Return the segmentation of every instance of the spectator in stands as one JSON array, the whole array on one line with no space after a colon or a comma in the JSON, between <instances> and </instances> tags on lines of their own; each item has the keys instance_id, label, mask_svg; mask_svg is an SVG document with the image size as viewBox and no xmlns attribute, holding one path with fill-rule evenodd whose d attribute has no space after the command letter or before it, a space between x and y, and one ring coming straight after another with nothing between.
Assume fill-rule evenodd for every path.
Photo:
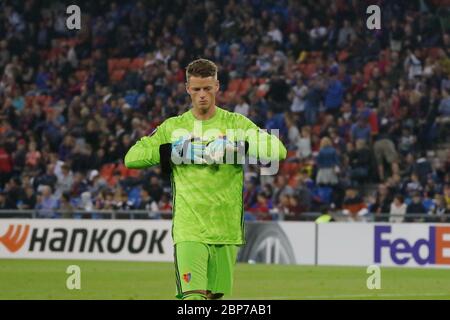
<instances>
[{"instance_id":1,"label":"spectator in stands","mask_svg":"<svg viewBox=\"0 0 450 320\"><path fill-rule=\"evenodd\" d=\"M157 209L156 203L152 197L151 196L148 190L141 188L140 192L140 196L138 201L135 205L135 208L141 210L154 211L152 210Z\"/></svg>"},{"instance_id":2,"label":"spectator in stands","mask_svg":"<svg viewBox=\"0 0 450 320\"><path fill-rule=\"evenodd\" d=\"M67 219L75 218L74 217L74 211L76 210L75 206L71 203L70 198L70 193L68 192L64 192L61 196L60 204L59 208L60 212L62 218Z\"/></svg>"},{"instance_id":3,"label":"spectator in stands","mask_svg":"<svg viewBox=\"0 0 450 320\"><path fill-rule=\"evenodd\" d=\"M301 215L305 210L305 208L301 205L298 197L294 195L292 195L287 198L289 198L289 202L288 206L289 210L287 215L285 215L284 219L288 221L291 220L296 220L298 221L300 219Z\"/></svg>"},{"instance_id":4,"label":"spectator in stands","mask_svg":"<svg viewBox=\"0 0 450 320\"><path fill-rule=\"evenodd\" d=\"M161 212L161 217L168 219L172 218L172 206L169 194L165 192L166 193L163 193L159 202L158 203L158 208Z\"/></svg>"},{"instance_id":5,"label":"spectator in stands","mask_svg":"<svg viewBox=\"0 0 450 320\"><path fill-rule=\"evenodd\" d=\"M331 140L327 137L323 137L320 143L320 149L319 153L317 157L317 161L318 171L316 179L316 183L320 185L336 185L338 182L338 178L337 174L339 166L339 160L335 148L332 147Z\"/></svg>"},{"instance_id":6,"label":"spectator in stands","mask_svg":"<svg viewBox=\"0 0 450 320\"><path fill-rule=\"evenodd\" d=\"M351 187L346 189L342 207L344 215L347 215L350 221L357 221L362 220L362 217L368 212L367 207L362 198L358 193L358 191L353 187Z\"/></svg>"},{"instance_id":7,"label":"spectator in stands","mask_svg":"<svg viewBox=\"0 0 450 320\"><path fill-rule=\"evenodd\" d=\"M301 129L301 133L296 146L297 151L296 152L296 156L300 159L304 159L308 158L312 155L311 138L311 130L310 126L303 126Z\"/></svg>"},{"instance_id":8,"label":"spectator in stands","mask_svg":"<svg viewBox=\"0 0 450 320\"><path fill-rule=\"evenodd\" d=\"M256 203L246 210L257 216L258 220L272 220L271 216L270 216L269 212L271 208L268 197L263 193L262 192L257 195L257 199Z\"/></svg>"},{"instance_id":9,"label":"spectator in stands","mask_svg":"<svg viewBox=\"0 0 450 320\"><path fill-rule=\"evenodd\" d=\"M21 196L24 192L23 188L22 188L20 180L16 177L12 177L6 184L4 190L8 193L7 198L8 206L11 208L17 208L17 204L20 199Z\"/></svg>"},{"instance_id":10,"label":"spectator in stands","mask_svg":"<svg viewBox=\"0 0 450 320\"><path fill-rule=\"evenodd\" d=\"M327 88L325 92L325 110L336 118L338 114L343 100L344 90L343 86L341 82L337 77L336 72L332 72L329 79Z\"/></svg>"},{"instance_id":11,"label":"spectator in stands","mask_svg":"<svg viewBox=\"0 0 450 320\"><path fill-rule=\"evenodd\" d=\"M24 188L24 192L21 197L18 204L18 209L25 210L30 210L35 208L36 206L36 195L34 190L32 186L29 185Z\"/></svg>"},{"instance_id":12,"label":"spectator in stands","mask_svg":"<svg viewBox=\"0 0 450 320\"><path fill-rule=\"evenodd\" d=\"M247 210L253 206L256 202L257 201L258 189L256 179L249 179L251 180L245 182L244 189L243 201L244 205L244 209Z\"/></svg>"},{"instance_id":13,"label":"spectator in stands","mask_svg":"<svg viewBox=\"0 0 450 320\"><path fill-rule=\"evenodd\" d=\"M248 98L244 96L238 95L237 102L236 106L235 104L234 112L239 113L247 117L249 113L249 109L250 109Z\"/></svg>"},{"instance_id":14,"label":"spectator in stands","mask_svg":"<svg viewBox=\"0 0 450 320\"><path fill-rule=\"evenodd\" d=\"M428 160L424 151L422 151L419 158L416 161L415 168L414 172L415 172L419 181L422 185L425 185L427 181L429 176L433 173L433 169L429 161Z\"/></svg>"},{"instance_id":15,"label":"spectator in stands","mask_svg":"<svg viewBox=\"0 0 450 320\"><path fill-rule=\"evenodd\" d=\"M139 136L149 134L166 118L184 112L188 106L184 85L184 66L199 55L221 63L219 78L226 93L231 76L251 85L242 92L242 85L235 96L248 97L248 116L258 125L267 129L280 129L282 139L289 140L290 132L301 131L301 136L289 160L302 166L317 166L320 172L319 157L312 158L320 149L320 139L329 136L340 160L341 172L336 176L340 183L353 184L358 181L347 170L347 158L353 151L345 145L362 137L370 151L370 164L376 160L377 171L368 173L367 183L379 182L388 185L390 195L400 193L406 198L415 183L410 177L415 172L428 202L449 183L448 164L426 161L421 153L428 154L449 136L450 35L439 23L446 11L444 5L434 2L427 14L406 2L382 2L382 10L390 20L381 32L367 37L365 25L346 13L366 10L364 2L348 1L338 6L338 15L323 2L304 2L283 7L280 20L280 7L276 2L265 4L263 11L258 1L239 4L242 10L232 11L229 2L212 2L208 4L209 16L202 15L203 6L188 6L189 2L178 1L171 4L172 16L165 20L151 18L164 11L164 3L148 7L134 0L126 4L101 2L93 2L82 12L93 26L74 33L65 32L58 9L50 1L41 5L11 6L9 2L0 2L0 50L0 145L0 184L3 188L13 176L23 182L30 177L34 193L50 184L58 201L62 196L58 186L62 162L72 171L71 202L76 203L83 192L89 191L95 200L95 207L112 207L110 196L103 191L102 175L112 189L141 185L158 198L171 187L152 168L135 180L126 178L130 173L120 170L108 172L107 167L123 158L123 150ZM260 179L258 170L254 170L245 175L254 178L256 194L267 179ZM233 96L223 95L217 98L221 106L233 109ZM43 15L59 17L51 25L36 18ZM11 189L6 198L9 207L19 199ZM206 38L189 37L195 30L205 30ZM332 191L332 200L343 198L336 186ZM417 29L411 18L425 22ZM362 127L357 123L360 116L367 120ZM294 121L287 129L286 116ZM150 173L154 173L156 181L150 182ZM220 12L225 12L225 18L220 22ZM90 178L95 169L99 177ZM319 199L327 193L322 188ZM320 112L328 109L326 117ZM295 180L288 176L285 182Z\"/></svg>"},{"instance_id":16,"label":"spectator in stands","mask_svg":"<svg viewBox=\"0 0 450 320\"><path fill-rule=\"evenodd\" d=\"M276 205L280 202L282 197L292 195L294 192L293 188L289 185L284 175L280 174L276 176L275 181L272 200Z\"/></svg>"},{"instance_id":17,"label":"spectator in stands","mask_svg":"<svg viewBox=\"0 0 450 320\"><path fill-rule=\"evenodd\" d=\"M71 190L73 181L73 175L68 165L64 163L61 167L61 172L57 177L55 196L55 197L59 198L61 197L63 193L68 192Z\"/></svg>"},{"instance_id":18,"label":"spectator in stands","mask_svg":"<svg viewBox=\"0 0 450 320\"><path fill-rule=\"evenodd\" d=\"M36 205L35 209L39 210L38 211L38 217L43 218L57 218L61 216L55 212L56 208L57 210L59 206L58 200L52 195L52 191L50 186L44 185L38 193Z\"/></svg>"},{"instance_id":19,"label":"spectator in stands","mask_svg":"<svg viewBox=\"0 0 450 320\"><path fill-rule=\"evenodd\" d=\"M403 128L402 132L402 136L400 137L399 146L399 150L402 155L405 155L414 151L415 144L416 142L416 138L411 132L409 128Z\"/></svg>"},{"instance_id":20,"label":"spectator in stands","mask_svg":"<svg viewBox=\"0 0 450 320\"><path fill-rule=\"evenodd\" d=\"M305 82L300 76L296 80L295 84L296 85L292 87L290 94L290 98L292 102L290 109L292 113L299 114L303 114L303 113L305 109L305 98L308 91L308 87Z\"/></svg>"},{"instance_id":21,"label":"spectator in stands","mask_svg":"<svg viewBox=\"0 0 450 320\"><path fill-rule=\"evenodd\" d=\"M402 195L398 194L394 197L394 199L390 206L390 215L389 222L394 223L400 223L404 221L404 217L406 213L407 209L407 205L404 203L404 199Z\"/></svg>"},{"instance_id":22,"label":"spectator in stands","mask_svg":"<svg viewBox=\"0 0 450 320\"><path fill-rule=\"evenodd\" d=\"M323 48L324 42L326 38L327 33L327 29L321 23L318 18L313 18L313 23L312 21L313 26L309 33L309 38L312 50L319 50Z\"/></svg>"},{"instance_id":23,"label":"spectator in stands","mask_svg":"<svg viewBox=\"0 0 450 320\"><path fill-rule=\"evenodd\" d=\"M356 34L353 28L351 27L349 19L345 19L343 23L343 27L339 29L338 39L337 41L337 45L339 49L345 49L349 43L356 39Z\"/></svg>"},{"instance_id":24,"label":"spectator in stands","mask_svg":"<svg viewBox=\"0 0 450 320\"><path fill-rule=\"evenodd\" d=\"M406 69L408 74L408 78L411 80L418 76L421 76L423 71L421 58L420 49L410 50L408 48L408 53L407 58L406 58L404 63L405 69Z\"/></svg>"},{"instance_id":25,"label":"spectator in stands","mask_svg":"<svg viewBox=\"0 0 450 320\"><path fill-rule=\"evenodd\" d=\"M369 174L370 160L370 150L366 146L365 141L359 138L356 142L356 149L349 153L349 158L351 169L351 179L359 184L362 184L366 182Z\"/></svg>"},{"instance_id":26,"label":"spectator in stands","mask_svg":"<svg viewBox=\"0 0 450 320\"><path fill-rule=\"evenodd\" d=\"M13 154L13 170L15 175L20 175L23 171L25 167L26 155L27 152L26 147L26 143L24 139L20 139L17 144L17 148ZM0 167L1 165L1 159L0 161ZM1 168L0 171L1 173Z\"/></svg>"},{"instance_id":27,"label":"spectator in stands","mask_svg":"<svg viewBox=\"0 0 450 320\"><path fill-rule=\"evenodd\" d=\"M288 216L292 215L291 211L290 210L290 203L289 199L290 199L289 195L285 194L281 195L279 199L280 199L275 208L275 211L274 211L278 216L278 220L285 220L285 217Z\"/></svg>"},{"instance_id":28,"label":"spectator in stands","mask_svg":"<svg viewBox=\"0 0 450 320\"><path fill-rule=\"evenodd\" d=\"M145 185L144 186L144 187L156 202L159 202L163 193L163 189L161 185L161 181L159 180L157 176L152 176L150 179L150 183Z\"/></svg>"},{"instance_id":29,"label":"spectator in stands","mask_svg":"<svg viewBox=\"0 0 450 320\"><path fill-rule=\"evenodd\" d=\"M310 82L308 90L305 97L305 121L307 125L312 125L316 124L320 106L322 98L323 86L319 78L313 77Z\"/></svg>"},{"instance_id":30,"label":"spectator in stands","mask_svg":"<svg viewBox=\"0 0 450 320\"><path fill-rule=\"evenodd\" d=\"M298 128L294 121L295 120L290 117L286 117L285 120L286 126L288 130L288 138L287 149L290 150L295 150L297 147L299 143L300 137L300 133Z\"/></svg>"},{"instance_id":31,"label":"spectator in stands","mask_svg":"<svg viewBox=\"0 0 450 320\"><path fill-rule=\"evenodd\" d=\"M276 73L273 73L270 79L269 86L269 90L267 93L267 100L269 104L271 110L275 113L280 113L284 112L288 110L288 103L289 105L288 96L290 89L284 78Z\"/></svg>"},{"instance_id":32,"label":"spectator in stands","mask_svg":"<svg viewBox=\"0 0 450 320\"><path fill-rule=\"evenodd\" d=\"M447 207L450 206L450 185L448 182L444 187L443 196L444 194L444 200L447 205Z\"/></svg>"},{"instance_id":33,"label":"spectator in stands","mask_svg":"<svg viewBox=\"0 0 450 320\"><path fill-rule=\"evenodd\" d=\"M417 217L410 217L407 215L412 214L425 214L426 210L422 203L422 197L420 193L419 192L415 192L412 197L412 201L408 206L407 208L405 222L412 222L421 221L421 219Z\"/></svg>"},{"instance_id":34,"label":"spectator in stands","mask_svg":"<svg viewBox=\"0 0 450 320\"><path fill-rule=\"evenodd\" d=\"M381 214L386 214L390 212L390 207L393 200L393 194L390 193L388 188L386 184L379 184L378 187L375 198L375 202L371 207L371 212L375 213L376 219L376 220L381 221L387 221L388 219L386 218L376 217Z\"/></svg>"},{"instance_id":35,"label":"spectator in stands","mask_svg":"<svg viewBox=\"0 0 450 320\"><path fill-rule=\"evenodd\" d=\"M447 222L450 217L450 205L446 205L444 196L440 194L436 194L434 198L433 204L428 212L428 213L431 217L429 218L430 222Z\"/></svg>"},{"instance_id":36,"label":"spectator in stands","mask_svg":"<svg viewBox=\"0 0 450 320\"><path fill-rule=\"evenodd\" d=\"M39 162L41 158L41 152L37 150L37 146L35 142L31 141L29 145L28 151L26 155L26 165L32 168L36 168L39 164Z\"/></svg>"},{"instance_id":37,"label":"spectator in stands","mask_svg":"<svg viewBox=\"0 0 450 320\"><path fill-rule=\"evenodd\" d=\"M370 145L371 143L371 130L370 126L367 121L367 117L363 115L359 115L357 123L353 124L351 130L351 138L354 142L359 139L364 141L366 144Z\"/></svg>"},{"instance_id":38,"label":"spectator in stands","mask_svg":"<svg viewBox=\"0 0 450 320\"><path fill-rule=\"evenodd\" d=\"M7 200L7 194L4 190L0 190L0 210L13 209L15 209L10 207L9 206Z\"/></svg>"},{"instance_id":39,"label":"spectator in stands","mask_svg":"<svg viewBox=\"0 0 450 320\"><path fill-rule=\"evenodd\" d=\"M377 165L379 179L383 182L386 178L385 171L385 160L390 166L392 175L399 173L399 168L398 164L399 158L394 144L391 137L391 128L389 128L389 121L385 119L382 119L379 133L376 137L373 149Z\"/></svg>"},{"instance_id":40,"label":"spectator in stands","mask_svg":"<svg viewBox=\"0 0 450 320\"><path fill-rule=\"evenodd\" d=\"M297 199L295 205L298 206L299 210L304 211L310 211L313 206L313 197L312 190L314 187L314 183L309 177L307 173L303 169L302 172L296 176L297 183L294 192L293 196Z\"/></svg>"},{"instance_id":41,"label":"spectator in stands","mask_svg":"<svg viewBox=\"0 0 450 320\"><path fill-rule=\"evenodd\" d=\"M416 194L421 192L423 191L423 187L419 180L418 176L416 173L412 173L409 182L407 182L406 187L406 192L410 195Z\"/></svg>"},{"instance_id":42,"label":"spectator in stands","mask_svg":"<svg viewBox=\"0 0 450 320\"><path fill-rule=\"evenodd\" d=\"M11 156L5 148L3 143L1 143L0 146L0 188L3 188L5 183L10 179L13 169L13 161Z\"/></svg>"}]
</instances>

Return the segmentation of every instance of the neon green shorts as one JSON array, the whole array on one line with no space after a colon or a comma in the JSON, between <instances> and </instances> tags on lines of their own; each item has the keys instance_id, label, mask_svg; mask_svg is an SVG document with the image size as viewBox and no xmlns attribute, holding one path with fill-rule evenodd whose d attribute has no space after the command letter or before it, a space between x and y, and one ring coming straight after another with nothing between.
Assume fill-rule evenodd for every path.
<instances>
[{"instance_id":1,"label":"neon green shorts","mask_svg":"<svg viewBox=\"0 0 450 320\"><path fill-rule=\"evenodd\" d=\"M206 244L198 242L180 242L174 246L174 253L177 293L176 297L181 300L183 293L195 290L207 290L214 294L221 293L225 295L231 294L233 283L233 274L237 256L238 246L234 245L222 245Z\"/></svg>"}]
</instances>

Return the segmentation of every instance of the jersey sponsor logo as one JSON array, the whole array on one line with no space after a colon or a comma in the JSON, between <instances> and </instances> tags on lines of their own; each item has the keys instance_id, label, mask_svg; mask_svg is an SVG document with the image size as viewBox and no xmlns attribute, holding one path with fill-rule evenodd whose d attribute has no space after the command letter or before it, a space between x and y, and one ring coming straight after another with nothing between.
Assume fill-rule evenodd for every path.
<instances>
[{"instance_id":1,"label":"jersey sponsor logo","mask_svg":"<svg viewBox=\"0 0 450 320\"><path fill-rule=\"evenodd\" d=\"M183 275L183 280L187 283L189 283L191 279L191 273L186 273L184 274Z\"/></svg>"},{"instance_id":2,"label":"jersey sponsor logo","mask_svg":"<svg viewBox=\"0 0 450 320\"><path fill-rule=\"evenodd\" d=\"M16 225L11 224L4 235L0 237L0 242L11 252L15 252L21 249L21 248L25 242L29 232L30 226L26 224L22 230L22 224Z\"/></svg>"}]
</instances>

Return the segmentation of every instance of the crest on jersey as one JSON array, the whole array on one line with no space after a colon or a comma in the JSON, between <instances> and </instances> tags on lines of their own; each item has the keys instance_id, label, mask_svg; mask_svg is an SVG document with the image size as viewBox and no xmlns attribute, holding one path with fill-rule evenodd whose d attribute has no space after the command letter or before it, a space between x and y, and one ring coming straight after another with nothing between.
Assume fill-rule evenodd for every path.
<instances>
[{"instance_id":1,"label":"crest on jersey","mask_svg":"<svg viewBox=\"0 0 450 320\"><path fill-rule=\"evenodd\" d=\"M183 280L187 283L189 283L191 279L191 273L186 273L184 274L183 275Z\"/></svg>"}]
</instances>

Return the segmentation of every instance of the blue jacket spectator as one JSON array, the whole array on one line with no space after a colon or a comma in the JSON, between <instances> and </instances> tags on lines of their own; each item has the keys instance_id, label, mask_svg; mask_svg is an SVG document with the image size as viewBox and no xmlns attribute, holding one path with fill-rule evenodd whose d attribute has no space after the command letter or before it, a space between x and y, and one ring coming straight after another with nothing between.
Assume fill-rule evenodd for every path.
<instances>
[{"instance_id":1,"label":"blue jacket spectator","mask_svg":"<svg viewBox=\"0 0 450 320\"><path fill-rule=\"evenodd\" d=\"M323 137L321 141L321 148L317 157L316 162L317 160L318 171L316 180L318 185L334 185L338 183L337 171L337 167L339 164L339 159L336 151L332 144L331 140L327 137Z\"/></svg>"},{"instance_id":2,"label":"blue jacket spectator","mask_svg":"<svg viewBox=\"0 0 450 320\"><path fill-rule=\"evenodd\" d=\"M330 111L334 110L339 109L342 103L344 91L343 85L342 85L341 81L337 80L335 75L333 75L330 80L327 90L325 94L325 106L326 110Z\"/></svg>"}]
</instances>

